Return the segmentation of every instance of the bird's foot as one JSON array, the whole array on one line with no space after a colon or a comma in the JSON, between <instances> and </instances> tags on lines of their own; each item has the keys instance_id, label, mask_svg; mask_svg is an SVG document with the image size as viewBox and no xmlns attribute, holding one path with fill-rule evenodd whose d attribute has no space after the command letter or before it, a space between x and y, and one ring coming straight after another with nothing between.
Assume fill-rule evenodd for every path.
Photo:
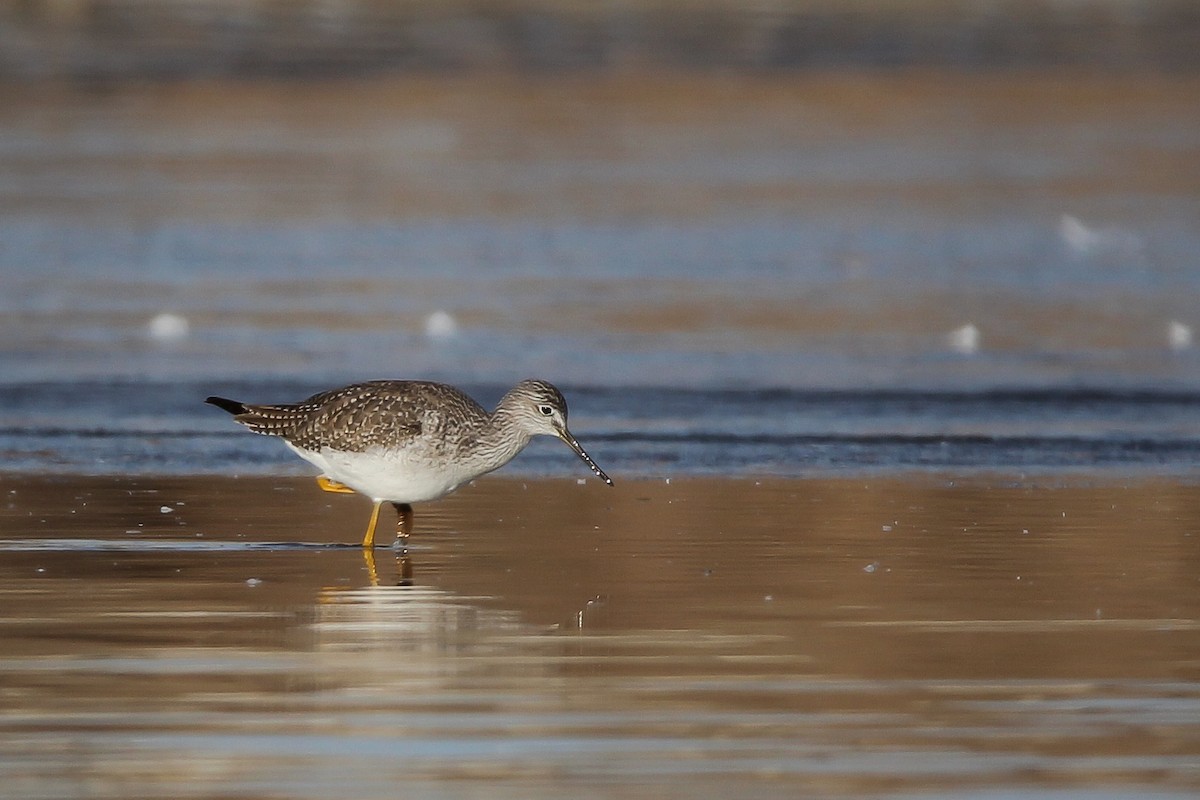
<instances>
[{"instance_id":1,"label":"bird's foot","mask_svg":"<svg viewBox=\"0 0 1200 800\"><path fill-rule=\"evenodd\" d=\"M348 493L353 494L354 490L344 484L329 478L327 476L321 475L316 478L319 487L324 491L338 493Z\"/></svg>"}]
</instances>

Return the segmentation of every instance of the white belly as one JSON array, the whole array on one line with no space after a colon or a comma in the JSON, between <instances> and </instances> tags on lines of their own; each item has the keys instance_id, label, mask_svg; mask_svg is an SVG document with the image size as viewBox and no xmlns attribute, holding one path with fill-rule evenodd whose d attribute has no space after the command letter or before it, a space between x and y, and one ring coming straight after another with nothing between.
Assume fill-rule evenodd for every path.
<instances>
[{"instance_id":1,"label":"white belly","mask_svg":"<svg viewBox=\"0 0 1200 800\"><path fill-rule=\"evenodd\" d=\"M349 452L325 449L319 452L306 450L287 443L290 448L303 458L316 466L327 476L373 499L399 503L415 503L436 499L452 491L469 476L460 476L452 469L433 467L426 461L405 456L402 452L390 451Z\"/></svg>"}]
</instances>

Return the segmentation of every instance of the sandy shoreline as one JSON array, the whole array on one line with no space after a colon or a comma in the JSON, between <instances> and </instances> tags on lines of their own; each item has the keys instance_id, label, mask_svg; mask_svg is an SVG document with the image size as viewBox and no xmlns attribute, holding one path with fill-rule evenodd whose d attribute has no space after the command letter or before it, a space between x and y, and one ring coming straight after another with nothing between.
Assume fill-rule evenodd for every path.
<instances>
[{"instance_id":1,"label":"sandy shoreline","mask_svg":"<svg viewBox=\"0 0 1200 800\"><path fill-rule=\"evenodd\" d=\"M1190 568L1200 561L1200 495L1194 483L1161 478L1015 481L1009 478L975 477L963 480L915 472L891 477L621 480L612 489L593 479L486 477L439 501L417 506L411 553L416 578L466 594L496 597L538 624L557 623L613 581L629 587L653 587L664 569L689 579L708 570L725 572L752 605L767 595L810 592L816 585L851 602L863 577L886 575L888 589L911 601L932 590L943 597L932 605L941 616L1004 617L1003 603L975 595L969 571L1000 569L1002 594L1014 589L1006 583L1025 579L1010 614L1020 617L1031 597L1072 615L1112 614L1177 592L1188 600L1171 615L1200 616L1191 588ZM322 493L309 478L0 477L0 548L57 551L64 560L90 564L95 552L172 550L263 559L256 547L345 546L349 561L330 556L326 581L360 586L368 582L356 549L371 508L363 497ZM385 508L377 541L388 544L393 517ZM1128 582L1129 563L1149 559L1155 564ZM621 620L618 624L659 624L652 620ZM792 554L777 565L772 555Z\"/></svg>"},{"instance_id":2,"label":"sandy shoreline","mask_svg":"<svg viewBox=\"0 0 1200 800\"><path fill-rule=\"evenodd\" d=\"M1060 475L1043 472L1031 477L973 471L964 475L918 470L888 473L798 478L765 476L622 478L611 489L592 477L484 476L439 501L417 505L419 528L444 533L452 527L483 529L501 523L505 512L528 516L527 526L569 526L590 521L599 526L651 525L662 521L655 513L647 514L645 503L662 503L704 508L714 528L736 529L746 513L780 518L819 501L840 524L875 523L877 514L867 509L904 505L923 514L923 525L935 525L948 504L974 508L980 523L998 514L1017 515L1013 499L1043 495L1060 496L1066 507L1094 507L1120 497L1120 515L1104 524L1120 524L1158 515L1168 498L1181 526L1200 521L1200 497L1190 476L1070 472ZM284 529L306 534L297 541L337 541L341 522L367 516L371 504L362 496L324 493L311 477L282 476L140 475L133 476L52 474L23 475L0 473L0 497L7 500L6 534L20 518L37 518L42 535L52 536L87 529L104 536L133 525L160 536L233 525L255 534Z\"/></svg>"},{"instance_id":3,"label":"sandy shoreline","mask_svg":"<svg viewBox=\"0 0 1200 800\"><path fill-rule=\"evenodd\" d=\"M593 480L488 478L417 510L417 529L407 558L382 547L368 557L355 544L368 513L366 500L320 493L311 480L288 478L103 478L0 475L0 673L7 709L0 726L0 779L22 797L261 796L263 787L287 797L390 797L400 784L413 797L477 797L481 778L493 797L660 797L663 785L684 796L952 796L975 790L1190 796L1199 788L1200 620L1195 577L1200 566L1200 491L1172 480L1097 480L1045 485L904 475L878 479L622 481L612 490Z\"/></svg>"}]
</instances>

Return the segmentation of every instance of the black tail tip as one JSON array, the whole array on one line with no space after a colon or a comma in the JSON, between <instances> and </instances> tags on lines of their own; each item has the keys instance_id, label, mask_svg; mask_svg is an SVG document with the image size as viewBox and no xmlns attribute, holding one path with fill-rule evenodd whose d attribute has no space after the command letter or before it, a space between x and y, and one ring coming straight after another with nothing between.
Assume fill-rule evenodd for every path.
<instances>
[{"instance_id":1,"label":"black tail tip","mask_svg":"<svg viewBox=\"0 0 1200 800\"><path fill-rule=\"evenodd\" d=\"M242 414L246 412L246 408L244 404L240 402L215 396L208 396L204 402L218 407L234 415Z\"/></svg>"}]
</instances>

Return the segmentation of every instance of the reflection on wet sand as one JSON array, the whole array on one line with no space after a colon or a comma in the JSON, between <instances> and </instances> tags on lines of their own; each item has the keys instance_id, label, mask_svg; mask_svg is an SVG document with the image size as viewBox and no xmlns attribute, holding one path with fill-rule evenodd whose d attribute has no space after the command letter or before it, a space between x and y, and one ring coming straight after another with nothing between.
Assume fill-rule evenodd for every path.
<instances>
[{"instance_id":1,"label":"reflection on wet sand","mask_svg":"<svg viewBox=\"0 0 1200 800\"><path fill-rule=\"evenodd\" d=\"M395 576L386 571L384 580L391 583L376 583L380 573L373 553L363 552L373 585L354 589L331 587L320 590L312 619L302 635L312 637L308 645L321 662L344 658L347 670L338 691L352 693L453 691L453 679L465 669L478 669L481 661L494 671L502 654L512 658L531 646L523 638L540 632L511 610L480 605L481 598L464 597L443 589L412 584L410 555L384 556L384 568L395 566ZM532 667L536 659L530 658L522 662Z\"/></svg>"},{"instance_id":2,"label":"reflection on wet sand","mask_svg":"<svg viewBox=\"0 0 1200 800\"><path fill-rule=\"evenodd\" d=\"M5 479L0 485L0 685L8 712L0 723L0 779L20 797L396 796L562 797L567 796L786 796L937 795L987 787L1033 797L1065 789L1188 796L1200 788L1200 597L1196 592L1200 495L1192 485L1161 481L1037 486L919 476L895 480L704 480L627 482L615 491L589 483L487 479L427 508L408 552L356 547L358 504L321 493L306 479Z\"/></svg>"},{"instance_id":3,"label":"reflection on wet sand","mask_svg":"<svg viewBox=\"0 0 1200 800\"><path fill-rule=\"evenodd\" d=\"M407 545L393 553L392 559L395 563L395 569L384 571L382 575L377 565L376 555L373 548L363 548L363 555L364 563L370 585L374 587L389 586L404 587L413 585L412 577L413 573L411 556L408 551Z\"/></svg>"}]
</instances>

